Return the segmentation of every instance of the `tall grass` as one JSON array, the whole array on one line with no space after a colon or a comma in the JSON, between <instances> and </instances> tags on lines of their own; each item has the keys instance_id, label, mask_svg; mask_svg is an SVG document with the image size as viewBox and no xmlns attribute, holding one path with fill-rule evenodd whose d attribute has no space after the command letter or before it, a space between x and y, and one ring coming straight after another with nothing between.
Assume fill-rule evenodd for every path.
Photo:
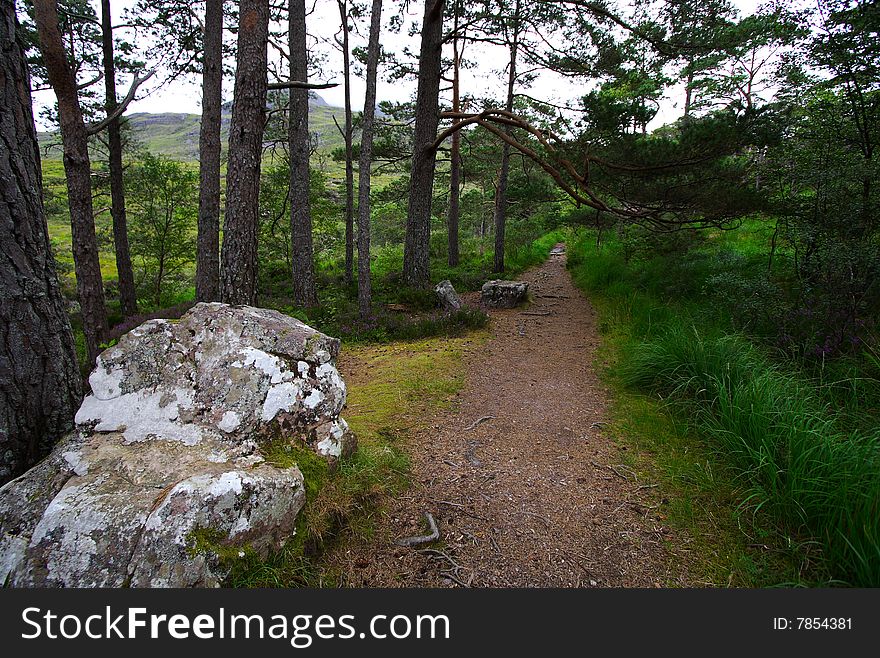
<instances>
[{"instance_id":1,"label":"tall grass","mask_svg":"<svg viewBox=\"0 0 880 658\"><path fill-rule=\"evenodd\" d=\"M690 413L701 433L753 485L748 504L768 510L796 535L815 538L822 546L825 565L836 581L859 586L880 586L880 430L864 433L839 429L835 412L822 403L814 387L774 365L739 336L702 334L696 327L673 322L658 337L635 346L620 371L626 384L661 394Z\"/></svg>"},{"instance_id":2,"label":"tall grass","mask_svg":"<svg viewBox=\"0 0 880 658\"><path fill-rule=\"evenodd\" d=\"M761 518L771 517L796 541L806 542L820 549L822 570L830 583L880 587L880 429L865 410L865 401L876 399L875 381L853 375L824 380L806 376L792 364L774 361L744 336L732 332L720 313L689 294L674 294L682 288L676 267L651 268L651 278L645 279L646 268L626 262L614 245L597 252L585 235L569 247L569 261L576 283L604 299L600 327L624 336L617 373L627 387L660 395L698 430L723 463L729 464L745 488L741 508L761 511ZM713 270L712 260L701 263L701 270L686 286L693 291Z\"/></svg>"}]
</instances>

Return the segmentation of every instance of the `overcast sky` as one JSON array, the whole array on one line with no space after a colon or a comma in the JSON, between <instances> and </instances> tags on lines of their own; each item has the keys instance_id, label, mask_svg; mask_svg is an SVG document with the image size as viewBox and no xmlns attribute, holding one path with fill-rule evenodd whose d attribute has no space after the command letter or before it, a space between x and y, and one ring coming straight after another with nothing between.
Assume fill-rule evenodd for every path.
<instances>
[{"instance_id":1,"label":"overcast sky","mask_svg":"<svg viewBox=\"0 0 880 658\"><path fill-rule=\"evenodd\" d=\"M174 112L201 113L200 79L181 80L160 88L150 88L131 104L128 112ZM506 80L502 69L505 64L505 52L497 49L468 46L467 55L479 63L475 69L462 71L462 92L483 96L494 94L501 99ZM577 100L586 91L581 84L544 72L527 91L530 95L565 105ZM309 31L329 39L340 22L335 0L316 0L314 13L308 18ZM392 83L387 82L380 71L378 100L403 101L410 99L415 87L415 82L399 81ZM328 55L323 67L323 76L313 76L311 81L330 82L342 82L342 55L326 44L319 48ZM677 86L668 91L660 112L650 127L661 125L678 117L683 93ZM408 44L411 51L418 52L418 38L407 37L403 34L393 34L383 29L382 44L389 50L398 50ZM352 80L352 103L356 111L362 109L365 90L363 80L355 76ZM330 105L343 106L343 90L341 86L319 92ZM744 15L752 13L758 4L758 0L732 0ZM113 10L118 22L122 12L134 4L134 0L113 0ZM421 21L422 1L413 2L406 23ZM363 36L352 34L352 46L366 46L365 38L368 27L366 19L361 26ZM39 104L55 101L51 91L35 94L35 101ZM224 80L224 100L231 100L232 82ZM386 2L386 11L383 15L383 25L387 25L391 9ZM119 96L126 94L122 82L120 86Z\"/></svg>"}]
</instances>

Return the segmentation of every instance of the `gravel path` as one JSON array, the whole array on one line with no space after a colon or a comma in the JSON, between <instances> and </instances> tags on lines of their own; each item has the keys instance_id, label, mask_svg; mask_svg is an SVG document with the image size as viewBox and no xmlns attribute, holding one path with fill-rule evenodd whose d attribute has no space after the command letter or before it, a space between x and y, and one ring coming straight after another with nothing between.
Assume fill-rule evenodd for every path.
<instances>
[{"instance_id":1,"label":"gravel path","mask_svg":"<svg viewBox=\"0 0 880 658\"><path fill-rule=\"evenodd\" d=\"M413 486L401 497L389 503L372 541L347 544L330 557L331 567L340 572L342 583L349 586L472 587L646 587L684 584L672 569L673 561L663 546L670 536L649 501L649 484L637 481L621 462L620 450L606 434L608 394L593 368L599 340L595 310L574 286L565 267L565 255L553 255L548 262L521 277L529 282L533 303L526 308L491 312L493 338L469 354L467 382L456 408L410 438L408 447L413 469ZM424 512L432 513L439 528L441 540L422 551L395 545L394 539L425 534Z\"/></svg>"}]
</instances>

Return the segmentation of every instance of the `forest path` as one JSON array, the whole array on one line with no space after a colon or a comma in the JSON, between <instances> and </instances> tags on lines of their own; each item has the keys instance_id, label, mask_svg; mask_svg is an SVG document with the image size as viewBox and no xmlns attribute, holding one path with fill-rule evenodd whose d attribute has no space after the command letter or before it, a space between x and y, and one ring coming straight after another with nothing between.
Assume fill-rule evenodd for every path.
<instances>
[{"instance_id":1,"label":"forest path","mask_svg":"<svg viewBox=\"0 0 880 658\"><path fill-rule=\"evenodd\" d=\"M456 405L407 438L407 451L412 461L412 486L402 496L389 501L370 540L343 542L329 559L331 568L339 572L343 586L605 587L664 586L681 584L663 542L667 531L646 500L651 491L621 464L620 449L607 434L608 392L595 372L594 363L600 341L595 310L575 287L565 265L565 254L558 254L520 278L529 282L533 304L519 309L491 311L492 339L466 353L466 384ZM425 534L424 512L431 513L439 526L440 541L411 548L397 546L394 539Z\"/></svg>"}]
</instances>

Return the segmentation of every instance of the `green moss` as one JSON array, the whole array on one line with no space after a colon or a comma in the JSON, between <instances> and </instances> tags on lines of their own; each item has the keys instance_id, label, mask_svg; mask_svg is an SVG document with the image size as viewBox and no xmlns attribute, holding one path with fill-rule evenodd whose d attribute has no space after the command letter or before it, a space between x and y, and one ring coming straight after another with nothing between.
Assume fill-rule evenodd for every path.
<instances>
[{"instance_id":1,"label":"green moss","mask_svg":"<svg viewBox=\"0 0 880 658\"><path fill-rule=\"evenodd\" d=\"M215 556L224 566L230 566L247 556L256 556L255 551L247 544L230 543L225 533L213 528L199 527L189 532L186 537L186 553L191 557L202 555Z\"/></svg>"},{"instance_id":2,"label":"green moss","mask_svg":"<svg viewBox=\"0 0 880 658\"><path fill-rule=\"evenodd\" d=\"M304 480L307 500L312 500L319 494L324 484L330 476L330 465L327 459L304 446L296 445L289 440L278 437L271 442L260 446L261 452L268 463L281 468L290 468L296 465L301 472Z\"/></svg>"}]
</instances>

